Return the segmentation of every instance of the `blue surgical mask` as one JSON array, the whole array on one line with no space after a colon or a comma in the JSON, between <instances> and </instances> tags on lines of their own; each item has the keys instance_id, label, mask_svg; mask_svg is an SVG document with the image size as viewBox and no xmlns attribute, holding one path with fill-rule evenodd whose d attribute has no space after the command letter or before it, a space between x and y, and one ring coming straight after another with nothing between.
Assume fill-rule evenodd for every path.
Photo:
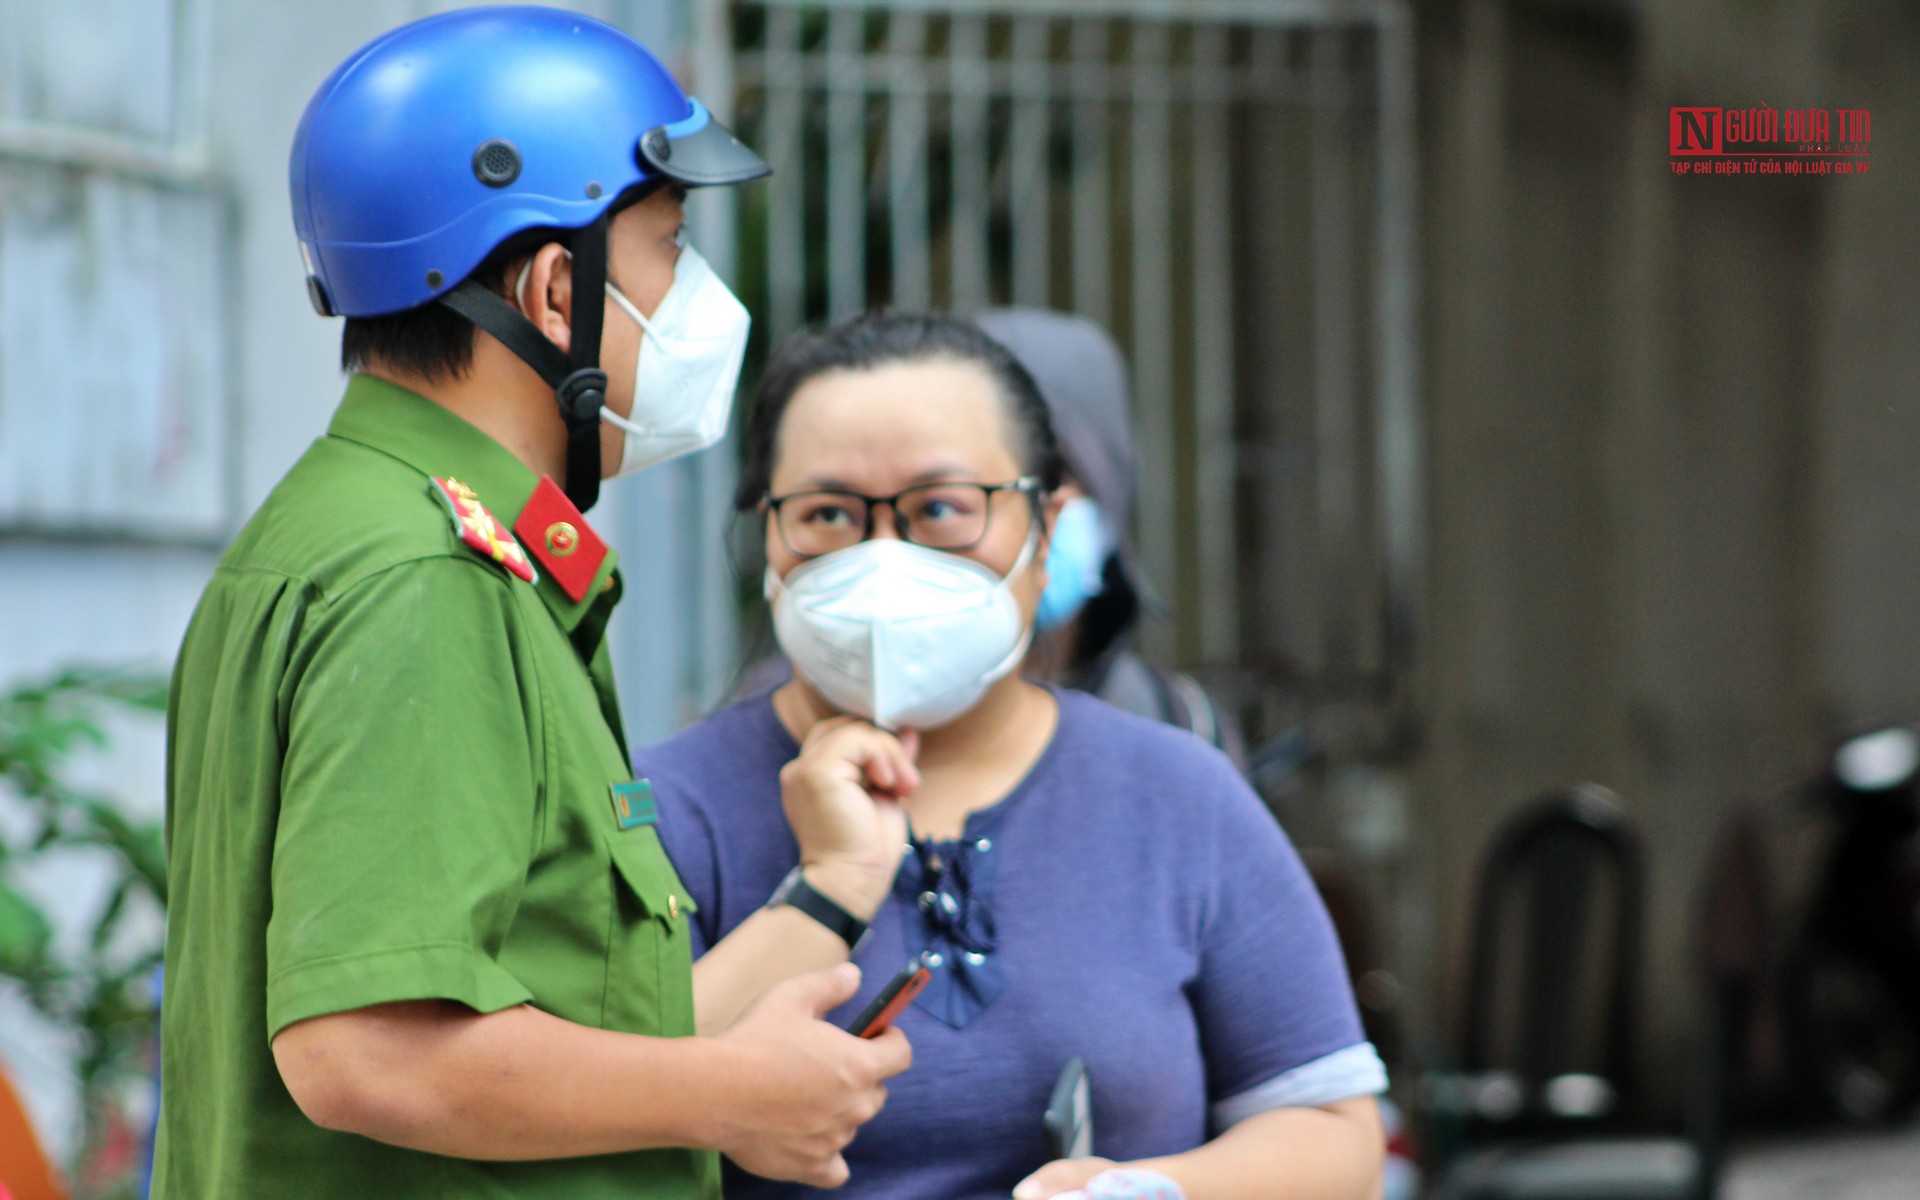
<instances>
[{"instance_id":1,"label":"blue surgical mask","mask_svg":"<svg viewBox=\"0 0 1920 1200\"><path fill-rule=\"evenodd\" d=\"M1077 616L1090 599L1102 592L1104 567L1115 546L1093 499L1077 496L1064 504L1056 519L1050 536L1047 560L1048 581L1040 599L1035 618L1036 630L1045 631L1063 625Z\"/></svg>"}]
</instances>

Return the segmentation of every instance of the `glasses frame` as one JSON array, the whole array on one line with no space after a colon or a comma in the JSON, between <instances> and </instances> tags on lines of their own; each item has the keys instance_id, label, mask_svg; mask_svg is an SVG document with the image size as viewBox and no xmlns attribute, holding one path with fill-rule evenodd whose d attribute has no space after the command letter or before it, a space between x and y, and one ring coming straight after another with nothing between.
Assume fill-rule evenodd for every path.
<instances>
[{"instance_id":1,"label":"glasses frame","mask_svg":"<svg viewBox=\"0 0 1920 1200\"><path fill-rule=\"evenodd\" d=\"M993 500L998 493L1013 492L1029 496L1034 519L1038 519L1041 500L1040 479L1034 475L1024 475L1010 482L987 484L969 480L935 481L916 485L885 496L873 496L846 489L816 488L775 496L770 492L763 495L762 499L782 544L788 552L803 560L815 559L838 551L827 551L811 554L797 551L788 535L781 516L781 507L789 501L814 496L832 496L858 500L865 504L866 519L860 538L849 545L857 545L872 538L876 510L883 504L893 511L896 534L907 543L943 552L961 553L977 548L991 531L995 507ZM956 546L926 546L912 536L910 523L900 512L896 502L908 495L930 488L970 487L980 490L985 498L985 514L980 533L972 541Z\"/></svg>"}]
</instances>

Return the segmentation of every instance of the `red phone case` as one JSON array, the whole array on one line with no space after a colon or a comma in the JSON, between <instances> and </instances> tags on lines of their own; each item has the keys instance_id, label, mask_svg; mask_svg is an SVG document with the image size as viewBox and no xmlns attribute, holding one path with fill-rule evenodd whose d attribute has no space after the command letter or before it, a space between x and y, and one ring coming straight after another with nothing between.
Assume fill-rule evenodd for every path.
<instances>
[{"instance_id":1,"label":"red phone case","mask_svg":"<svg viewBox=\"0 0 1920 1200\"><path fill-rule=\"evenodd\" d=\"M931 972L923 963L909 974L904 971L875 1000L878 1011L872 1006L856 1022L852 1032L863 1038L879 1037L920 993L930 980Z\"/></svg>"}]
</instances>

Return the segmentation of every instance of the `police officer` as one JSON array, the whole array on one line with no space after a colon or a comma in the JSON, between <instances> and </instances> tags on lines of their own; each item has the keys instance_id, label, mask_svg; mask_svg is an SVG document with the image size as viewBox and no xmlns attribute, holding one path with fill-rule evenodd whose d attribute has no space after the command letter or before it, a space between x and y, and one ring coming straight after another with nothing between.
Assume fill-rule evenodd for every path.
<instances>
[{"instance_id":1,"label":"police officer","mask_svg":"<svg viewBox=\"0 0 1920 1200\"><path fill-rule=\"evenodd\" d=\"M364 47L321 84L296 133L290 170L295 222L316 307L346 318L342 358L353 375L328 431L277 486L225 555L192 620L176 669L169 712L169 921L157 1197L560 1196L718 1197L717 1151L757 1173L828 1186L846 1177L838 1153L910 1056L898 1033L862 1042L817 1019L852 994L858 974L845 966L802 976L747 1003L770 975L747 968L701 989L737 1021L697 1038L684 891L655 834L659 814L648 783L631 777L603 634L623 577L585 517L603 480L712 443L723 433L746 334L746 312L680 236L684 189L750 181L768 168L680 90L649 52L610 26L554 9L494 8L441 14L400 28ZM809 911L773 909L734 961L846 957L839 935Z\"/></svg>"}]
</instances>

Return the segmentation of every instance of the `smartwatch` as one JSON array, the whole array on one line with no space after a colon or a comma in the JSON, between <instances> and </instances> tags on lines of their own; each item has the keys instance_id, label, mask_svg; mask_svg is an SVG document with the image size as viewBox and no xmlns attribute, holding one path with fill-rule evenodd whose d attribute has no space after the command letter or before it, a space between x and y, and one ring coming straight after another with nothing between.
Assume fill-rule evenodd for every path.
<instances>
[{"instance_id":1,"label":"smartwatch","mask_svg":"<svg viewBox=\"0 0 1920 1200\"><path fill-rule=\"evenodd\" d=\"M811 886L805 879L802 866L796 866L784 878L768 901L767 907L789 905L815 920L840 937L847 945L850 955L857 951L869 933L869 925Z\"/></svg>"}]
</instances>

